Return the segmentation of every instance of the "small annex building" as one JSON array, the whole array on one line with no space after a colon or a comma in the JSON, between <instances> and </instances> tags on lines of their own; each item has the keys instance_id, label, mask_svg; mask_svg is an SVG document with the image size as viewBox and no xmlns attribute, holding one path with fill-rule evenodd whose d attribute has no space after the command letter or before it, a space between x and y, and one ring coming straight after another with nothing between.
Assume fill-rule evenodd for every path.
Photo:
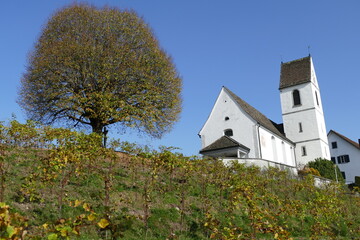
<instances>
[{"instance_id":1,"label":"small annex building","mask_svg":"<svg viewBox=\"0 0 360 240\"><path fill-rule=\"evenodd\" d=\"M360 176L360 139L356 142L333 130L329 130L328 137L330 145L331 160L338 166L347 184L354 183L356 176Z\"/></svg>"},{"instance_id":2,"label":"small annex building","mask_svg":"<svg viewBox=\"0 0 360 240\"><path fill-rule=\"evenodd\" d=\"M272 121L226 87L222 87L208 118L199 133L202 146L200 153L205 156L218 157L226 161L235 159L240 162L254 164L260 166L278 166L282 168L290 168L294 169L302 166L316 158L330 158L325 122L321 101L320 91L311 56L285 63L281 63L281 68L279 89L281 102L283 123L279 124Z\"/></svg>"}]
</instances>

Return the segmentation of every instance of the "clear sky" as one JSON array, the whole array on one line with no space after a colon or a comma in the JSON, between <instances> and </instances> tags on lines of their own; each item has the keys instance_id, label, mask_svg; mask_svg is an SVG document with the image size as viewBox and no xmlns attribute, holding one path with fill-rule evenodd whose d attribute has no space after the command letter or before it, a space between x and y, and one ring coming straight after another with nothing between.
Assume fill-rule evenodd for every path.
<instances>
[{"instance_id":1,"label":"clear sky","mask_svg":"<svg viewBox=\"0 0 360 240\"><path fill-rule=\"evenodd\" d=\"M272 120L278 123L282 122L279 92L280 63L304 57L311 53L319 82L325 115L327 130L333 129L355 141L360 137L360 110L359 105L360 73L360 1L310 0L295 1L283 0L155 0L90 0L86 2L99 6L107 5L122 8L132 8L151 26L161 45L173 58L179 72L183 79L183 109L180 121L174 125L174 129L160 140L156 140L141 136L131 131L121 134L112 129L112 136L124 140L146 144L156 147L160 145L180 147L185 155L197 155L201 145L197 134L205 122L223 85L227 87ZM73 2L66 0L2 0L0 4L0 121L8 121L14 113L19 121L24 122L26 117L16 102L21 77L26 67L27 56L40 34L42 27L54 11Z\"/></svg>"}]
</instances>

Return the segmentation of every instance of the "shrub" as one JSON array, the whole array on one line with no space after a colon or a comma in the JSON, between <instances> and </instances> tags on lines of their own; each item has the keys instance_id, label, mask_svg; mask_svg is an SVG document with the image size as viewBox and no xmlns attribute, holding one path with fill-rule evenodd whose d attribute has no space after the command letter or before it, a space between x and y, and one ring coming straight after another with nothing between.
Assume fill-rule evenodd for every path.
<instances>
[{"instance_id":1,"label":"shrub","mask_svg":"<svg viewBox=\"0 0 360 240\"><path fill-rule=\"evenodd\" d=\"M318 170L310 167L309 169L309 167L305 167L297 172L299 173L297 174L304 175L311 174L317 176L321 176L321 175Z\"/></svg>"},{"instance_id":2,"label":"shrub","mask_svg":"<svg viewBox=\"0 0 360 240\"><path fill-rule=\"evenodd\" d=\"M307 165L307 167L316 169L320 173L320 177L321 176L328 179L336 181L337 180L340 182L344 182L344 179L337 165L333 164L334 163L326 159L324 159L318 158L313 161L310 161Z\"/></svg>"}]
</instances>

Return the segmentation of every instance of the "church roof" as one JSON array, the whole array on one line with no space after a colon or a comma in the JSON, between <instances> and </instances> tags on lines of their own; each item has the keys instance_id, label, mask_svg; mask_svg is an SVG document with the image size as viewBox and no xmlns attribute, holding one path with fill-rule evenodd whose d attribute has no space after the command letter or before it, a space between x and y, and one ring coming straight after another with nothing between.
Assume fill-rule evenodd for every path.
<instances>
[{"instance_id":1,"label":"church roof","mask_svg":"<svg viewBox=\"0 0 360 240\"><path fill-rule=\"evenodd\" d=\"M231 138L227 136L223 136L211 144L199 151L202 153L210 151L219 150L228 148L239 147L244 149L248 151L250 151L250 149Z\"/></svg>"},{"instance_id":2,"label":"church roof","mask_svg":"<svg viewBox=\"0 0 360 240\"><path fill-rule=\"evenodd\" d=\"M293 142L288 139L285 138L285 134L284 134L283 127L281 130L281 124L277 124L269 119L264 115L246 102L225 87L224 88L235 101L247 114L261 125L275 134L281 137L283 137L290 142Z\"/></svg>"},{"instance_id":3,"label":"church roof","mask_svg":"<svg viewBox=\"0 0 360 240\"><path fill-rule=\"evenodd\" d=\"M311 80L311 57L310 55L307 57L303 58L281 64L280 82L279 89L281 89L308 82L312 81Z\"/></svg>"},{"instance_id":4,"label":"church roof","mask_svg":"<svg viewBox=\"0 0 360 240\"><path fill-rule=\"evenodd\" d=\"M330 130L328 134L329 135L330 133L334 133L335 134L344 140L352 145L358 149L360 149L360 143L356 143L356 142L352 140L337 132L333 130Z\"/></svg>"}]
</instances>

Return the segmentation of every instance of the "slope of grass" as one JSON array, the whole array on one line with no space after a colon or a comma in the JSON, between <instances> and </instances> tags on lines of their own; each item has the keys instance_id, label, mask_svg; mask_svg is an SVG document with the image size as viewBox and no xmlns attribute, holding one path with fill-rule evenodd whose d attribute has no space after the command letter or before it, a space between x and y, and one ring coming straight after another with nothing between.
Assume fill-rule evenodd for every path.
<instances>
[{"instance_id":1,"label":"slope of grass","mask_svg":"<svg viewBox=\"0 0 360 240\"><path fill-rule=\"evenodd\" d=\"M68 132L54 145L48 145L45 150L39 150L30 145L22 144L11 142L8 135L1 146L1 201L7 203L0 206L0 237L31 239L356 239L360 238L360 198L349 193L342 185L332 184L319 188L314 187L313 180L310 176L301 179L274 168L263 170L234 163L231 167L224 166L221 161L214 159L202 159L186 157L167 148L155 151L123 143L121 148L128 153L116 153L110 149L103 149L91 140L97 137Z\"/></svg>"}]
</instances>

